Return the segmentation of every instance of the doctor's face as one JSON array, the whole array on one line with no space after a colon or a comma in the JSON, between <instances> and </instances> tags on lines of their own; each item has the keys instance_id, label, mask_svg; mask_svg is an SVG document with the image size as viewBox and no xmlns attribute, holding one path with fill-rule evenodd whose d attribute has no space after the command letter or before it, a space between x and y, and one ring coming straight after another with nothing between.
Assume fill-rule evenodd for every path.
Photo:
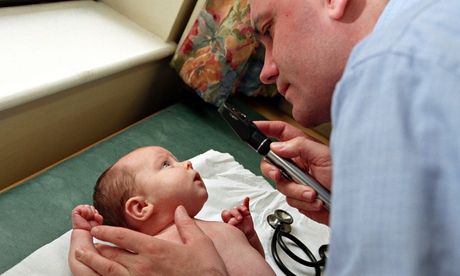
<instances>
[{"instance_id":1,"label":"doctor's face","mask_svg":"<svg viewBox=\"0 0 460 276\"><path fill-rule=\"evenodd\" d=\"M250 0L251 6L251 19L257 34L266 48L265 62L260 78L265 83L276 83L278 90L293 106L293 118L304 126L309 127L330 121L330 110L331 100L334 88L342 73L348 54L343 51L338 30L325 5L326 1L298 0Z\"/></svg>"}]
</instances>

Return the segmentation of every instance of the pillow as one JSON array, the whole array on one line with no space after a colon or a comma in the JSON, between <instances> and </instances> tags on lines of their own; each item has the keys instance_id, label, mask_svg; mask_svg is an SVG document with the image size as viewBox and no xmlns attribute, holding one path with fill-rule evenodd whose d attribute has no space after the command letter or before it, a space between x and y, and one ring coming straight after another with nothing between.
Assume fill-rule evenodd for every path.
<instances>
[{"instance_id":1,"label":"pillow","mask_svg":"<svg viewBox=\"0 0 460 276\"><path fill-rule=\"evenodd\" d=\"M261 95L266 96L272 96L277 93L276 85L265 85L261 83L259 76L263 66L264 56L264 48L254 35L250 19L250 6L247 0L206 0L204 5L191 29L176 52L170 64L185 82L189 86L202 98L207 102L219 106L231 95L238 92L251 96Z\"/></svg>"}]
</instances>

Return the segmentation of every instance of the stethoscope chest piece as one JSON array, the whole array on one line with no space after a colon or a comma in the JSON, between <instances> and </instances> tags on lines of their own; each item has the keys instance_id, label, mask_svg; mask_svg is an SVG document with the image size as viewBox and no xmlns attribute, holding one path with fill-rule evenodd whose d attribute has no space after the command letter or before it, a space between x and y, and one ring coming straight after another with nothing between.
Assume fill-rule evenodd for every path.
<instances>
[{"instance_id":1,"label":"stethoscope chest piece","mask_svg":"<svg viewBox=\"0 0 460 276\"><path fill-rule=\"evenodd\" d=\"M278 209L272 214L271 214L267 217L267 221L272 228L275 229L279 226L281 227L280 230L281 231L285 233L290 233L291 231L291 225L293 222L293 218L287 211L279 209Z\"/></svg>"}]
</instances>

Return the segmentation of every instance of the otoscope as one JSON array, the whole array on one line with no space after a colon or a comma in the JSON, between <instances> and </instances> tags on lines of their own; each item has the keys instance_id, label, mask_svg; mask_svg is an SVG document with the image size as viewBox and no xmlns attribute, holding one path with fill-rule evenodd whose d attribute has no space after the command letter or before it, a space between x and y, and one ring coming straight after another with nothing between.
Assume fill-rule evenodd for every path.
<instances>
[{"instance_id":1,"label":"otoscope","mask_svg":"<svg viewBox=\"0 0 460 276\"><path fill-rule=\"evenodd\" d=\"M288 180L292 180L297 183L306 185L311 187L317 192L317 198L321 200L325 209L330 210L330 191L324 187L313 177L296 166L291 160L278 156L270 150L270 145L273 141L264 135L253 122L249 120L245 114L240 111L230 103L226 102L219 107L218 111L233 130L240 138L242 140L248 144L258 153L265 157L268 162L279 168L283 177Z\"/></svg>"}]
</instances>

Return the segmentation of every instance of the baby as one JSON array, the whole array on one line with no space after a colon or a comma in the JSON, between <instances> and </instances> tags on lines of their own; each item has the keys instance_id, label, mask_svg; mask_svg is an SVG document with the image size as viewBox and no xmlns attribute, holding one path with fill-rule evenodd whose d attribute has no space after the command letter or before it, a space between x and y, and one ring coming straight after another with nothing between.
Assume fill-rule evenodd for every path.
<instances>
[{"instance_id":1,"label":"baby","mask_svg":"<svg viewBox=\"0 0 460 276\"><path fill-rule=\"evenodd\" d=\"M73 275L88 275L97 274L75 259L75 250L81 246L95 250L90 232L91 228L102 223L109 225L125 227L169 241L182 242L174 222L174 212L179 205L183 205L191 217L195 216L202 208L208 197L208 193L199 173L194 170L190 161L179 162L170 152L163 148L154 146L140 148L124 156L102 174L99 178L95 187L93 198L94 206L84 205L77 206L72 212L72 222L73 228L69 256L69 265ZM275 275L273 271L264 258L264 251L253 225L252 217L249 211L249 197L242 204L228 211L224 210L221 215L224 222L206 221L195 219L199 227L210 237L223 260L230 275Z\"/></svg>"}]
</instances>

